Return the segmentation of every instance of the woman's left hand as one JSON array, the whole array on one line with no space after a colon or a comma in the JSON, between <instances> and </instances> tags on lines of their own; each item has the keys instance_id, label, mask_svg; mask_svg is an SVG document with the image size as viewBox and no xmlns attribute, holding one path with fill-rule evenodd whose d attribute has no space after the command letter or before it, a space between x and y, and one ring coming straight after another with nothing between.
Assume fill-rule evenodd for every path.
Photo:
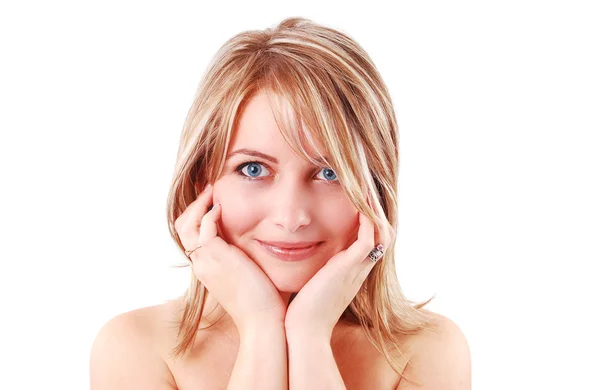
<instances>
[{"instance_id":1,"label":"woman's left hand","mask_svg":"<svg viewBox=\"0 0 600 390\"><path fill-rule=\"evenodd\" d=\"M285 326L288 334L302 334L308 336L312 339L319 338L330 340L334 327L345 310L359 291L361 286L376 263L372 261L367 257L377 244L382 244L386 252L391 241L394 230L388 221L384 232L376 231L374 223L363 214L359 213L359 226L357 239L352 245L333 256L304 286L297 294L287 308L285 320Z\"/></svg>"}]
</instances>

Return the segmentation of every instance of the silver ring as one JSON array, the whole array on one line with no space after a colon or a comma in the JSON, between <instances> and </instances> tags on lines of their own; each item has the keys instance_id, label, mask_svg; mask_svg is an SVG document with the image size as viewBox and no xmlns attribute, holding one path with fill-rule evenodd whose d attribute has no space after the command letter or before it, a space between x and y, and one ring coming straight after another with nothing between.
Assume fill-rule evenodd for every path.
<instances>
[{"instance_id":1,"label":"silver ring","mask_svg":"<svg viewBox=\"0 0 600 390\"><path fill-rule=\"evenodd\" d=\"M376 262L383 256L384 252L384 248L382 244L378 244L374 249L372 249L368 255L369 259L373 262Z\"/></svg>"}]
</instances>

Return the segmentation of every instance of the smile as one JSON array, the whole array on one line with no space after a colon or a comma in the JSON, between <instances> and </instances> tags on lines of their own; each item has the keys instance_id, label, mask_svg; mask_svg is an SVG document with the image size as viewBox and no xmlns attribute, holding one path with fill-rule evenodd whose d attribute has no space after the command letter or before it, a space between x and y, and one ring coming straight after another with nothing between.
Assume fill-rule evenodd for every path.
<instances>
[{"instance_id":1,"label":"smile","mask_svg":"<svg viewBox=\"0 0 600 390\"><path fill-rule=\"evenodd\" d=\"M261 241L257 240L258 243L271 255L276 258L280 260L287 261L298 261L306 259L310 257L315 254L318 250L322 242L316 244L308 247L302 248L284 248L267 244Z\"/></svg>"}]
</instances>

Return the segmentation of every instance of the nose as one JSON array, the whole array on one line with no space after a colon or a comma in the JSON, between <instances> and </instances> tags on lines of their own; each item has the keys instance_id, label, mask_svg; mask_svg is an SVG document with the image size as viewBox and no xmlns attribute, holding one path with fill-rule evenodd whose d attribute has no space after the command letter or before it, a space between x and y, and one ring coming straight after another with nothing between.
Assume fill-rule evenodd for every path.
<instances>
[{"instance_id":1,"label":"nose","mask_svg":"<svg viewBox=\"0 0 600 390\"><path fill-rule=\"evenodd\" d=\"M315 203L311 198L310 190L306 188L300 180L289 178L289 180L282 180L274 186L273 201L271 210L273 222L286 233L293 233L302 227L308 225L311 220L310 206Z\"/></svg>"}]
</instances>

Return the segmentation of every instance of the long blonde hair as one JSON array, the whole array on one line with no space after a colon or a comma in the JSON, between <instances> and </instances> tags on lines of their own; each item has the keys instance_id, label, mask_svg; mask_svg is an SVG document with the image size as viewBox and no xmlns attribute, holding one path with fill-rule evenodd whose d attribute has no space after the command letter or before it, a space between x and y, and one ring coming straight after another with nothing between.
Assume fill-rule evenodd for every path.
<instances>
[{"instance_id":1,"label":"long blonde hair","mask_svg":"<svg viewBox=\"0 0 600 390\"><path fill-rule=\"evenodd\" d=\"M174 227L174 221L197 196L197 189L216 181L223 169L226 153L241 110L252 95L259 91L267 91L282 135L294 151L311 163L322 166L324 162L335 171L346 194L358 210L366 215L379 227L387 220L397 231L397 183L399 167L398 128L389 92L368 54L349 35L303 18L286 18L277 27L243 32L231 38L219 49L202 78L182 131L174 175L167 203L168 224L171 235L183 253L184 249ZM396 272L394 250L388 250L371 271L361 289L340 318L361 325L370 341L386 358L397 373L402 376L402 369L388 352L389 345L402 355L396 336L406 334L414 334L433 324L433 318L421 308L430 301L415 305L403 296ZM179 357L185 354L193 344L203 313L206 289L191 272L190 285L184 296L185 304L179 324L179 339L173 353ZM321 162L310 156L322 144L330 160L319 154ZM394 248L395 236L389 247Z\"/></svg>"}]
</instances>

